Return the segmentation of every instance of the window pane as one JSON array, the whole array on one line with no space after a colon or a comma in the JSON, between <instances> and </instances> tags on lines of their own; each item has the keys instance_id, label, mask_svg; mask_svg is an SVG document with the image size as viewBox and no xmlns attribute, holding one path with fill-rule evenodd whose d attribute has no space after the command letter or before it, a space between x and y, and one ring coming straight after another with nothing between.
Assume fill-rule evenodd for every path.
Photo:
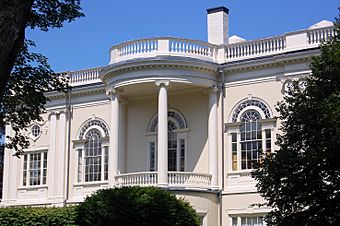
<instances>
[{"instance_id":1,"label":"window pane","mask_svg":"<svg viewBox=\"0 0 340 226\"><path fill-rule=\"evenodd\" d=\"M185 141L184 139L180 139L180 171L185 171Z\"/></svg>"},{"instance_id":2,"label":"window pane","mask_svg":"<svg viewBox=\"0 0 340 226\"><path fill-rule=\"evenodd\" d=\"M84 147L85 154L84 158L85 162L85 182L94 181L100 181L101 179L101 168L102 160L101 162L102 156L101 158L102 151L101 134L99 130L95 129L92 129L87 132L86 137L86 141Z\"/></svg>"},{"instance_id":3,"label":"window pane","mask_svg":"<svg viewBox=\"0 0 340 226\"><path fill-rule=\"evenodd\" d=\"M260 114L254 110L249 110L244 112L241 116L241 120L242 124L240 127L240 133L246 135L241 137L241 160L242 164L241 169L253 169L253 163L260 161L260 153L262 150L262 132L260 128L261 127L259 121L261 118Z\"/></svg>"},{"instance_id":4,"label":"window pane","mask_svg":"<svg viewBox=\"0 0 340 226\"><path fill-rule=\"evenodd\" d=\"M104 163L104 180L108 180L108 163L109 151L109 147L107 146L103 148L105 149Z\"/></svg>"}]
</instances>

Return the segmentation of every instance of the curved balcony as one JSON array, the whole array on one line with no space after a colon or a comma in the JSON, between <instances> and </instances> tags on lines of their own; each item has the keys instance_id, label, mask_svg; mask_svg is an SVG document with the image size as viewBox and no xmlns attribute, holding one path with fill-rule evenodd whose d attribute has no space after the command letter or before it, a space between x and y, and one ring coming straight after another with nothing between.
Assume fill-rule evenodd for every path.
<instances>
[{"instance_id":1,"label":"curved balcony","mask_svg":"<svg viewBox=\"0 0 340 226\"><path fill-rule=\"evenodd\" d=\"M139 40L128 41L111 47L110 52L111 57L110 64L137 58L143 58L161 56L182 56L195 58L215 62L216 53L218 46L209 43L196 40L168 37L159 37L161 38L137 39Z\"/></svg>"},{"instance_id":2,"label":"curved balcony","mask_svg":"<svg viewBox=\"0 0 340 226\"><path fill-rule=\"evenodd\" d=\"M215 45L206 42L188 39L168 37L141 39L125 42L111 47L110 52L110 64L136 59L150 58L160 56L175 56L188 57L192 58L220 64L278 54L306 49L317 48L323 42L328 40L335 35L334 27L330 26L285 33L284 35L256 40L251 40L224 45ZM99 74L104 67L99 67L76 71L67 72L70 78L70 85L75 86L84 85L99 82L101 81Z\"/></svg>"},{"instance_id":3,"label":"curved balcony","mask_svg":"<svg viewBox=\"0 0 340 226\"><path fill-rule=\"evenodd\" d=\"M168 177L169 187L193 188L200 189L209 189L211 186L211 175L207 174L187 172L168 172ZM140 172L121 174L116 177L117 185L120 186L157 186L158 182L157 177L157 172L153 171L154 172Z\"/></svg>"}]
</instances>

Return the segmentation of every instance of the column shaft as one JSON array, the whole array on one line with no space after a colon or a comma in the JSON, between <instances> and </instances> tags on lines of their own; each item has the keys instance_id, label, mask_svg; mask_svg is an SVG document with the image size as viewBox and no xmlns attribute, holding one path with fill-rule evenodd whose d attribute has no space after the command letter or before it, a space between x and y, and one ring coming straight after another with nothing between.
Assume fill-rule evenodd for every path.
<instances>
[{"instance_id":1,"label":"column shaft","mask_svg":"<svg viewBox=\"0 0 340 226\"><path fill-rule=\"evenodd\" d=\"M167 84L163 82L159 84L158 108L158 185L161 186L167 186L168 184L168 117L167 94Z\"/></svg>"},{"instance_id":2,"label":"column shaft","mask_svg":"<svg viewBox=\"0 0 340 226\"><path fill-rule=\"evenodd\" d=\"M118 96L115 92L111 92L111 117L110 128L111 132L110 137L110 141L109 162L109 167L108 178L109 184L111 187L115 185L115 177L118 173L119 149L119 103Z\"/></svg>"},{"instance_id":3,"label":"column shaft","mask_svg":"<svg viewBox=\"0 0 340 226\"><path fill-rule=\"evenodd\" d=\"M211 182L211 186L214 188L218 188L218 158L217 145L218 133L217 128L218 130L217 121L217 92L216 88L212 88L214 89L209 92L209 104L208 133L208 137L209 159L209 172L212 176Z\"/></svg>"}]
</instances>

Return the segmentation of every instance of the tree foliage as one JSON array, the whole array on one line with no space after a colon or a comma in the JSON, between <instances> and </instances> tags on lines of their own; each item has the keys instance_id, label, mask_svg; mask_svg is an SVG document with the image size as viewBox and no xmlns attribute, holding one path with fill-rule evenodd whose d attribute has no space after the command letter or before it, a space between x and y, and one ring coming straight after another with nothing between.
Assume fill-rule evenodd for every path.
<instances>
[{"instance_id":1,"label":"tree foliage","mask_svg":"<svg viewBox=\"0 0 340 226\"><path fill-rule=\"evenodd\" d=\"M6 124L10 124L13 132L12 136L7 136L5 147L15 150L17 155L23 154L23 149L28 147L29 143L28 137L22 133L29 124L33 121L41 121L41 115L45 110L44 105L48 100L43 94L52 91L65 91L67 88L67 81L64 75L55 74L47 62L47 58L38 53L30 52L35 43L29 40L24 40L24 30L27 26L32 29L38 28L46 32L51 28L58 28L62 27L65 20L69 22L79 17L83 16L80 5L80 0L34 0L28 1L16 0L6 1L0 3L0 26L3 27L0 34L0 46L3 50L0 56L0 128L3 128ZM11 73L8 78L6 74L9 68ZM13 65L10 59L14 57ZM24 26L21 26L22 21L24 21Z\"/></svg>"},{"instance_id":2,"label":"tree foliage","mask_svg":"<svg viewBox=\"0 0 340 226\"><path fill-rule=\"evenodd\" d=\"M12 136L7 136L6 148L15 150L18 155L22 153L22 149L29 145L28 139L24 132L29 124L33 121L41 121L41 115L44 111L47 99L44 94L45 92L54 91L65 91L67 88L67 78L60 74L55 74L51 69L47 62L47 58L40 54L29 52L29 47L35 46L33 41L26 41L17 58L11 74L11 78L8 82L4 97L0 105L0 122L11 125L12 132Z\"/></svg>"},{"instance_id":3,"label":"tree foliage","mask_svg":"<svg viewBox=\"0 0 340 226\"><path fill-rule=\"evenodd\" d=\"M279 118L282 122L281 130L283 135L278 135L277 143L280 149L273 155L264 159L259 168L254 171L253 175L258 182L257 187L259 192L267 200L266 204L274 209L266 217L268 225L282 226L287 225L304 225L308 226L321 225L340 225L340 22L338 17L335 23L336 36L329 41L322 44L320 48L321 55L314 58L311 64L312 76L304 78L306 86L302 87L300 81L295 82L282 102L278 103L277 109L280 114Z\"/></svg>"},{"instance_id":4,"label":"tree foliage","mask_svg":"<svg viewBox=\"0 0 340 226\"><path fill-rule=\"evenodd\" d=\"M97 191L94 195L87 197L83 203L80 203L77 209L77 224L85 226L101 226L108 225L127 226L137 225L144 226L177 226L199 226L199 220L193 208L188 203L181 199L177 199L174 194L154 187L124 187L122 188L117 188L101 190Z\"/></svg>"},{"instance_id":5,"label":"tree foliage","mask_svg":"<svg viewBox=\"0 0 340 226\"><path fill-rule=\"evenodd\" d=\"M0 208L0 225L17 226L62 226L60 225L76 226L75 222L76 216L76 206L71 206L69 207L56 208L52 207L24 207L4 208Z\"/></svg>"}]
</instances>

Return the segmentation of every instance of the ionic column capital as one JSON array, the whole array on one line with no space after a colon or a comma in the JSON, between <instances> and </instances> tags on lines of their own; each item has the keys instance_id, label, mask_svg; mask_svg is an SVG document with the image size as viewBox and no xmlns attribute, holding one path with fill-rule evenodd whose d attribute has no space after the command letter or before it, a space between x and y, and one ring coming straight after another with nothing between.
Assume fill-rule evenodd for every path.
<instances>
[{"instance_id":1,"label":"ionic column capital","mask_svg":"<svg viewBox=\"0 0 340 226\"><path fill-rule=\"evenodd\" d=\"M218 93L219 89L217 86L213 86L209 88L206 88L204 91L205 94L214 94Z\"/></svg>"},{"instance_id":2,"label":"ionic column capital","mask_svg":"<svg viewBox=\"0 0 340 226\"><path fill-rule=\"evenodd\" d=\"M106 87L106 95L110 97L111 100L116 98L120 98L119 97L123 92L123 90L119 88L112 87L108 87L107 89Z\"/></svg>"},{"instance_id":3,"label":"ionic column capital","mask_svg":"<svg viewBox=\"0 0 340 226\"><path fill-rule=\"evenodd\" d=\"M168 80L157 80L156 82L155 80L155 85L158 87L168 87L170 85L170 81Z\"/></svg>"}]
</instances>

